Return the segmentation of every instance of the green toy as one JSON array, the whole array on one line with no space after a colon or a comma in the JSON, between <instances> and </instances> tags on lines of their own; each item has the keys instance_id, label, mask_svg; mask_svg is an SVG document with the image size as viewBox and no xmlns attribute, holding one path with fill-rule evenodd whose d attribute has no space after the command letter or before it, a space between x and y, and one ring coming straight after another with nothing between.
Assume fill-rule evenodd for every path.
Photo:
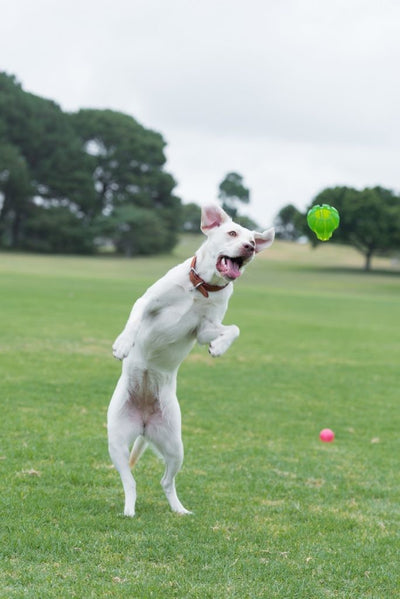
<instances>
[{"instance_id":1,"label":"green toy","mask_svg":"<svg viewBox=\"0 0 400 599\"><path fill-rule=\"evenodd\" d=\"M315 232L318 239L322 241L326 241L330 239L334 230L339 226L340 219L338 211L333 207L324 203L323 205L315 205L308 211L307 218L307 223L311 230Z\"/></svg>"}]
</instances>

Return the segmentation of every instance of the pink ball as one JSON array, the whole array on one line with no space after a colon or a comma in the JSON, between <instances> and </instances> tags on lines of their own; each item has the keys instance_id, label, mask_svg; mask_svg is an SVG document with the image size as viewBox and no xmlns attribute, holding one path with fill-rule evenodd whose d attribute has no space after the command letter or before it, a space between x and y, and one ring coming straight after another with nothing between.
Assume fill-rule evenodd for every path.
<instances>
[{"instance_id":1,"label":"pink ball","mask_svg":"<svg viewBox=\"0 0 400 599\"><path fill-rule=\"evenodd\" d=\"M331 442L334 440L335 436L334 432L330 429L327 428L322 430L321 431L319 436L321 441L326 442Z\"/></svg>"}]
</instances>

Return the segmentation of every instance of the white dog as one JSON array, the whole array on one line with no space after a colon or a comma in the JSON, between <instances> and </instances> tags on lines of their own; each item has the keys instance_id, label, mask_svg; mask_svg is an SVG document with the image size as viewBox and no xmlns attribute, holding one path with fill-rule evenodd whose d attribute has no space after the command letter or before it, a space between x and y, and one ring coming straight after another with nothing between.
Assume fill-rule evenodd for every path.
<instances>
[{"instance_id":1,"label":"white dog","mask_svg":"<svg viewBox=\"0 0 400 599\"><path fill-rule=\"evenodd\" d=\"M173 268L136 301L124 329L113 345L114 357L123 360L122 373L108 408L108 432L110 457L120 474L125 494L124 514L131 517L135 515L136 486L131 470L149 443L162 455L166 466L161 483L172 510L180 514L188 513L178 498L175 488L175 477L183 463L183 446L181 438L181 415L176 393L176 379L179 366L196 342L209 345L209 353L214 357L222 355L240 334L236 325L224 326L222 323L233 288L232 281L239 277L244 267L253 259L255 254L270 246L274 238L274 228L261 233L253 232L237 224L218 206L208 206L202 209L201 231L208 237L194 257ZM134 441L131 455L128 450Z\"/></svg>"}]
</instances>

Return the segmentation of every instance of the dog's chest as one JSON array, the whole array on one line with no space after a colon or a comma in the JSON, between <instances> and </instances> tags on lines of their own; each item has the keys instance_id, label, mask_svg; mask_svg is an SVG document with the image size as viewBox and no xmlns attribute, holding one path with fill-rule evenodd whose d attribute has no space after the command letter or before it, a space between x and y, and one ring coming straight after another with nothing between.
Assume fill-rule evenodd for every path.
<instances>
[{"instance_id":1,"label":"dog's chest","mask_svg":"<svg viewBox=\"0 0 400 599\"><path fill-rule=\"evenodd\" d=\"M212 318L216 315L223 317L226 307L226 301L224 301L222 296L218 297L214 294L208 298L203 297L200 292L190 285L188 288L175 289L173 293L168 293L153 302L152 309L147 312L146 317L146 329L154 335L160 334L164 336L171 335L175 341L180 337L184 338L192 331L194 336L198 327L203 320L208 318Z\"/></svg>"},{"instance_id":2,"label":"dog's chest","mask_svg":"<svg viewBox=\"0 0 400 599\"><path fill-rule=\"evenodd\" d=\"M204 298L196 289L181 293L169 298L167 302L154 303L154 309L147 314L141 330L139 345L141 355L151 363L156 364L160 367L172 370L177 367L191 350L196 340L198 329L205 320L221 320L226 310L226 301L220 301L224 298Z\"/></svg>"},{"instance_id":3,"label":"dog's chest","mask_svg":"<svg viewBox=\"0 0 400 599\"><path fill-rule=\"evenodd\" d=\"M146 320L145 327L145 337L150 343L154 343L159 347L166 345L184 343L190 338L194 338L199 324L204 316L204 311L193 303L181 302L172 303L149 315Z\"/></svg>"}]
</instances>

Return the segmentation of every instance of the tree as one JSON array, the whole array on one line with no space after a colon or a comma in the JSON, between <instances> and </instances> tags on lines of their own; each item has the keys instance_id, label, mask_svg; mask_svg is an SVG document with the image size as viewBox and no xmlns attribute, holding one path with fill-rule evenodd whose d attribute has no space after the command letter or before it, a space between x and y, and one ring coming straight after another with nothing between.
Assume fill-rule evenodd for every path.
<instances>
[{"instance_id":1,"label":"tree","mask_svg":"<svg viewBox=\"0 0 400 599\"><path fill-rule=\"evenodd\" d=\"M294 205L290 204L281 209L275 219L276 237L284 240L295 241L305 234L305 217Z\"/></svg>"},{"instance_id":2,"label":"tree","mask_svg":"<svg viewBox=\"0 0 400 599\"><path fill-rule=\"evenodd\" d=\"M181 201L172 193L176 184L172 176L164 170L165 160L165 142L160 134L145 128L130 116L108 110L82 110L75 114L65 114L56 103L25 92L14 77L0 72L0 246L45 251L87 252L96 250L96 236L103 236L106 230L118 249L125 248L126 253L168 251L175 245L180 224ZM157 232L157 240L139 240L152 218ZM124 240L122 244L120 232L124 230Z\"/></svg>"},{"instance_id":3,"label":"tree","mask_svg":"<svg viewBox=\"0 0 400 599\"><path fill-rule=\"evenodd\" d=\"M332 242L348 244L360 251L365 256L365 270L369 271L371 267L371 260L374 255L384 255L400 249L400 197L390 190L378 186L361 190L345 187L326 188L313 200L312 205L325 203L332 205L340 212L340 224L332 238Z\"/></svg>"},{"instance_id":4,"label":"tree","mask_svg":"<svg viewBox=\"0 0 400 599\"><path fill-rule=\"evenodd\" d=\"M0 145L0 192L2 199L0 210L0 242L4 245L14 248L18 247L21 235L21 231L24 221L31 211L32 201L34 190L31 183L29 169L25 159L20 153L17 147L13 145L4 143Z\"/></svg>"},{"instance_id":5,"label":"tree","mask_svg":"<svg viewBox=\"0 0 400 599\"><path fill-rule=\"evenodd\" d=\"M240 203L248 204L250 201L250 190L244 186L243 177L239 174L235 172L229 172L219 186L219 191L218 196L222 203L222 207L234 220L237 216Z\"/></svg>"},{"instance_id":6,"label":"tree","mask_svg":"<svg viewBox=\"0 0 400 599\"><path fill-rule=\"evenodd\" d=\"M200 233L201 210L200 206L194 203L190 203L188 204L183 204L182 209L182 228L183 232Z\"/></svg>"},{"instance_id":7,"label":"tree","mask_svg":"<svg viewBox=\"0 0 400 599\"><path fill-rule=\"evenodd\" d=\"M94 238L95 236L95 231L89 222L74 213L66 206L51 206L47 208L40 206L33 206L29 217L26 221L24 227L24 238L21 244L22 249L35 252L65 254L65 253L76 254L92 254L95 250Z\"/></svg>"},{"instance_id":8,"label":"tree","mask_svg":"<svg viewBox=\"0 0 400 599\"><path fill-rule=\"evenodd\" d=\"M169 243L169 233L160 214L147 209L138 207L131 204L127 204L117 208L107 220L106 231L109 226L112 230L112 237L117 251L128 257L139 255L149 255L163 252Z\"/></svg>"},{"instance_id":9,"label":"tree","mask_svg":"<svg viewBox=\"0 0 400 599\"><path fill-rule=\"evenodd\" d=\"M114 240L116 247L128 255L139 253L153 253L170 250L175 245L180 224L181 202L172 192L176 184L172 176L163 170L166 160L164 153L165 143L160 134L143 127L132 116L109 110L81 110L77 113L70 116L74 129L81 139L82 148L92 160L92 177L97 197L97 204L103 216L99 221L105 225L104 231ZM157 239L146 239L147 225L152 219L157 230ZM110 217L109 223L104 217Z\"/></svg>"}]
</instances>

